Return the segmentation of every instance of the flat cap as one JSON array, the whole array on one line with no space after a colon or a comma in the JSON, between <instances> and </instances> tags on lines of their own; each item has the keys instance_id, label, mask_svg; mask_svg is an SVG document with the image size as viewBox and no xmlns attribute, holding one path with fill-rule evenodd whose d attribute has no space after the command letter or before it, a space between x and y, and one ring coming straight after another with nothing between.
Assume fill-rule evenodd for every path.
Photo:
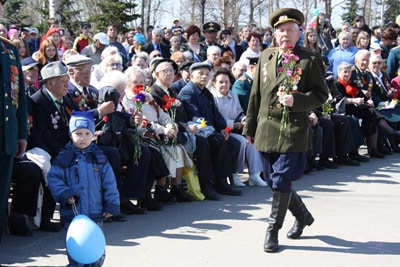
<instances>
[{"instance_id":1,"label":"flat cap","mask_svg":"<svg viewBox=\"0 0 400 267\"><path fill-rule=\"evenodd\" d=\"M179 71L184 70L190 71L189 70L192 64L194 64L194 62L192 61L186 61L188 62L183 62L179 67Z\"/></svg>"},{"instance_id":2,"label":"flat cap","mask_svg":"<svg viewBox=\"0 0 400 267\"><path fill-rule=\"evenodd\" d=\"M198 62L200 63L193 63L190 68L190 73L195 72L193 71L203 68L209 69L207 70L211 71L212 67L208 63L204 63Z\"/></svg>"},{"instance_id":3,"label":"flat cap","mask_svg":"<svg viewBox=\"0 0 400 267\"><path fill-rule=\"evenodd\" d=\"M208 22L204 24L202 28L203 28L203 32L216 32L220 31L221 28L220 25L214 22Z\"/></svg>"},{"instance_id":4,"label":"flat cap","mask_svg":"<svg viewBox=\"0 0 400 267\"><path fill-rule=\"evenodd\" d=\"M76 54L78 55L73 55L67 58L66 62L64 63L69 67L74 67L80 65L89 63L91 64L93 62L92 59L82 55Z\"/></svg>"},{"instance_id":5,"label":"flat cap","mask_svg":"<svg viewBox=\"0 0 400 267\"><path fill-rule=\"evenodd\" d=\"M66 75L68 75L67 68L64 63L63 63L60 61L55 61L47 64L42 68L40 74L41 72L42 80L39 82L42 84L49 80L49 79L58 77Z\"/></svg>"},{"instance_id":6,"label":"flat cap","mask_svg":"<svg viewBox=\"0 0 400 267\"><path fill-rule=\"evenodd\" d=\"M277 10L270 15L270 25L274 27L275 28L281 24L289 22L293 22L299 25L300 27L304 22L304 16L302 12L296 9L290 8L283 8Z\"/></svg>"}]
</instances>

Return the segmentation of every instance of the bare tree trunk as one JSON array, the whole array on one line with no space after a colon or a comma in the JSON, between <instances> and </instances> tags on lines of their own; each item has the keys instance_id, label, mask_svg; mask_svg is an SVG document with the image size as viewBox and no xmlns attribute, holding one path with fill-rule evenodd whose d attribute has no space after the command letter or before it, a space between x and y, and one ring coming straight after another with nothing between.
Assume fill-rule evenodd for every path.
<instances>
[{"instance_id":1,"label":"bare tree trunk","mask_svg":"<svg viewBox=\"0 0 400 267\"><path fill-rule=\"evenodd\" d=\"M365 24L366 24L370 25L371 23L371 0L365 0L364 12Z\"/></svg>"},{"instance_id":2,"label":"bare tree trunk","mask_svg":"<svg viewBox=\"0 0 400 267\"><path fill-rule=\"evenodd\" d=\"M254 0L250 0L249 3L249 10L250 8L249 13L249 24L253 22L254 22Z\"/></svg>"},{"instance_id":3,"label":"bare tree trunk","mask_svg":"<svg viewBox=\"0 0 400 267\"><path fill-rule=\"evenodd\" d=\"M61 25L61 17L59 13L58 12L60 5L60 0L49 0L49 18L56 18L60 23Z\"/></svg>"}]
</instances>

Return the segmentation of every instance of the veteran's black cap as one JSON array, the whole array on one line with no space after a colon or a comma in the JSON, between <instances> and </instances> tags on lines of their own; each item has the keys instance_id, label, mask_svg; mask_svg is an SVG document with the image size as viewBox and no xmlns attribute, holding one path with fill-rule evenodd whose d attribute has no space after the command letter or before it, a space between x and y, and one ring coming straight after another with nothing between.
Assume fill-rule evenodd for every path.
<instances>
[{"instance_id":1,"label":"veteran's black cap","mask_svg":"<svg viewBox=\"0 0 400 267\"><path fill-rule=\"evenodd\" d=\"M250 57L246 58L249 60L249 65L257 65L259 58L260 57Z\"/></svg>"},{"instance_id":2,"label":"veteran's black cap","mask_svg":"<svg viewBox=\"0 0 400 267\"><path fill-rule=\"evenodd\" d=\"M203 32L216 32L220 31L221 28L220 25L214 22L208 22L204 24L202 28L203 28Z\"/></svg>"},{"instance_id":3,"label":"veteran's black cap","mask_svg":"<svg viewBox=\"0 0 400 267\"><path fill-rule=\"evenodd\" d=\"M178 67L176 63L173 60L166 58L155 57L150 63L150 71L153 72L155 71L158 65L164 62L166 62L171 63L174 69L175 73L178 71Z\"/></svg>"},{"instance_id":4,"label":"veteran's black cap","mask_svg":"<svg viewBox=\"0 0 400 267\"><path fill-rule=\"evenodd\" d=\"M275 28L279 25L288 22L293 22L299 25L300 27L304 22L304 16L302 12L296 9L290 8L283 8L273 12L270 16L270 25L274 27Z\"/></svg>"}]
</instances>

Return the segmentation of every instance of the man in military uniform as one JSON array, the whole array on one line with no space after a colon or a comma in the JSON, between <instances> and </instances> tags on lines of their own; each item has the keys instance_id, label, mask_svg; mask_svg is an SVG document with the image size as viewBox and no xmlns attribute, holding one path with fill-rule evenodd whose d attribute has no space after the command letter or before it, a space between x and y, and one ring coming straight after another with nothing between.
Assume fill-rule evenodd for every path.
<instances>
[{"instance_id":1,"label":"man in military uniform","mask_svg":"<svg viewBox=\"0 0 400 267\"><path fill-rule=\"evenodd\" d=\"M228 51L232 50L228 47L223 47L225 46L219 44L217 40L218 33L221 29L220 25L214 22L206 22L202 27L203 34L205 38L205 40L201 43L204 43L207 47L214 46L218 46L221 50L221 56L224 52Z\"/></svg>"},{"instance_id":2,"label":"man in military uniform","mask_svg":"<svg viewBox=\"0 0 400 267\"><path fill-rule=\"evenodd\" d=\"M305 167L306 159L306 153L310 148L310 124L307 111L322 105L328 97L328 93L324 83L324 68L320 55L312 53L301 47L296 45L301 35L300 28L304 21L304 16L299 10L290 8L278 9L270 15L271 25L275 28L276 48L264 50L259 59L250 97L246 118L246 124L243 132L249 143L253 143L256 148L261 152L264 163L264 175L273 191L273 195L269 225L267 229L264 246L264 252L274 252L279 251L278 232L282 226L288 208L296 218L294 225L287 234L288 238L294 239L300 237L305 226L313 224L314 219L298 195L292 188L292 181L301 178ZM284 66L297 74L299 79L290 82L290 87L282 84L288 76L286 71L282 71L280 65L280 55L287 57L289 53L295 55L293 64ZM282 126L282 117L288 113L288 120Z\"/></svg>"},{"instance_id":3,"label":"man in military uniform","mask_svg":"<svg viewBox=\"0 0 400 267\"><path fill-rule=\"evenodd\" d=\"M13 168L13 163L14 157L21 158L25 152L27 144L27 112L25 91L24 84L24 79L17 48L7 39L0 37L0 118L0 171L1 175L0 180L0 242L2 234L4 222L7 208L11 176Z\"/></svg>"},{"instance_id":4,"label":"man in military uniform","mask_svg":"<svg viewBox=\"0 0 400 267\"><path fill-rule=\"evenodd\" d=\"M256 71L257 67L258 57L254 58L249 58L249 66L247 67L247 71L240 77L236 80L232 87L232 91L238 95L239 101L241 106L245 113L245 115L247 111L250 94L253 81Z\"/></svg>"}]
</instances>

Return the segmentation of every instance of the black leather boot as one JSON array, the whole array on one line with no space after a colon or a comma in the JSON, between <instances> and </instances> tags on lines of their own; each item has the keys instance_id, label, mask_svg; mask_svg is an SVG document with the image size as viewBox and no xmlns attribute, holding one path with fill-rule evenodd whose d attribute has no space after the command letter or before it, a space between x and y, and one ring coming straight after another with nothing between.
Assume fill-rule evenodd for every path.
<instances>
[{"instance_id":1,"label":"black leather boot","mask_svg":"<svg viewBox=\"0 0 400 267\"><path fill-rule=\"evenodd\" d=\"M298 194L293 190L292 193L291 199L288 208L296 219L292 228L288 231L287 236L287 237L292 239L296 239L301 236L303 230L306 226L310 226L314 221L314 219L310 212L309 212Z\"/></svg>"},{"instance_id":2,"label":"black leather boot","mask_svg":"<svg viewBox=\"0 0 400 267\"><path fill-rule=\"evenodd\" d=\"M275 252L279 250L278 236L278 232L281 228L287 211L291 196L291 193L282 193L274 190L271 209L271 213L269 217L269 225L267 229L264 245L264 252Z\"/></svg>"}]
</instances>

